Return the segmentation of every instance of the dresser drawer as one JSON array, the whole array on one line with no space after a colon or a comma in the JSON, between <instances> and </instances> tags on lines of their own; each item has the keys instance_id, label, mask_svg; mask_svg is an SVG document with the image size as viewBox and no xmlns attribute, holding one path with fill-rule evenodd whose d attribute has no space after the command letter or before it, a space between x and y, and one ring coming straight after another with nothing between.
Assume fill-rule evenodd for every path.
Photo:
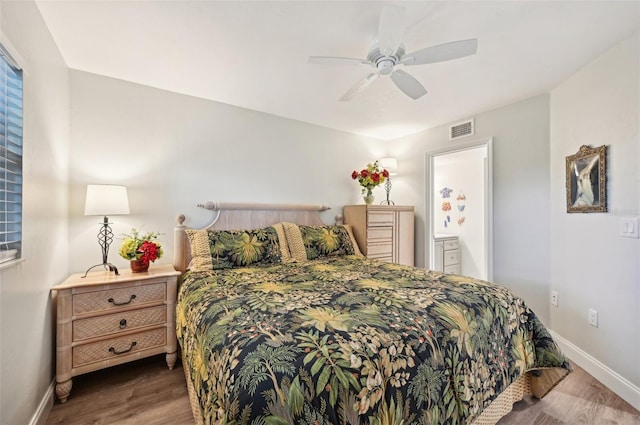
<instances>
[{"instance_id":1,"label":"dresser drawer","mask_svg":"<svg viewBox=\"0 0 640 425\"><path fill-rule=\"evenodd\" d=\"M367 257L374 257L385 256L392 257L393 250L392 249L392 243L386 244L367 244Z\"/></svg>"},{"instance_id":2,"label":"dresser drawer","mask_svg":"<svg viewBox=\"0 0 640 425\"><path fill-rule=\"evenodd\" d=\"M159 283L144 285L135 285L131 286L77 294L73 294L73 314L76 315L85 313L96 312L114 309L124 306L133 306L146 303L155 302L164 302L166 299L166 282L159 282Z\"/></svg>"},{"instance_id":3,"label":"dresser drawer","mask_svg":"<svg viewBox=\"0 0 640 425\"><path fill-rule=\"evenodd\" d=\"M451 250L458 249L459 244L457 238L455 239L444 240L444 250Z\"/></svg>"},{"instance_id":4,"label":"dresser drawer","mask_svg":"<svg viewBox=\"0 0 640 425\"><path fill-rule=\"evenodd\" d=\"M445 266L443 272L449 274L460 274L460 266L459 264L455 264L453 265Z\"/></svg>"},{"instance_id":5,"label":"dresser drawer","mask_svg":"<svg viewBox=\"0 0 640 425\"><path fill-rule=\"evenodd\" d=\"M374 211L367 213L367 226L393 226L394 222L394 211Z\"/></svg>"},{"instance_id":6,"label":"dresser drawer","mask_svg":"<svg viewBox=\"0 0 640 425\"><path fill-rule=\"evenodd\" d=\"M444 267L447 267L448 265L457 264L460 262L460 252L459 250L447 251L445 249L444 254Z\"/></svg>"},{"instance_id":7,"label":"dresser drawer","mask_svg":"<svg viewBox=\"0 0 640 425\"><path fill-rule=\"evenodd\" d=\"M154 325L165 324L167 317L165 305L158 306L136 310L125 311L118 313L84 319L80 319L73 322L73 342L77 341L121 332Z\"/></svg>"},{"instance_id":8,"label":"dresser drawer","mask_svg":"<svg viewBox=\"0 0 640 425\"><path fill-rule=\"evenodd\" d=\"M367 256L367 258L369 258L382 261L391 263L393 262L393 258L390 256L386 255L382 255L378 256L375 255L371 256Z\"/></svg>"},{"instance_id":9,"label":"dresser drawer","mask_svg":"<svg viewBox=\"0 0 640 425\"><path fill-rule=\"evenodd\" d=\"M160 328L134 334L73 347L73 367L77 368L88 364L128 355L151 348L164 346L166 343L166 327Z\"/></svg>"},{"instance_id":10,"label":"dresser drawer","mask_svg":"<svg viewBox=\"0 0 640 425\"><path fill-rule=\"evenodd\" d=\"M380 240L387 240L391 241L393 237L393 227L369 227L367 231L369 241Z\"/></svg>"}]
</instances>

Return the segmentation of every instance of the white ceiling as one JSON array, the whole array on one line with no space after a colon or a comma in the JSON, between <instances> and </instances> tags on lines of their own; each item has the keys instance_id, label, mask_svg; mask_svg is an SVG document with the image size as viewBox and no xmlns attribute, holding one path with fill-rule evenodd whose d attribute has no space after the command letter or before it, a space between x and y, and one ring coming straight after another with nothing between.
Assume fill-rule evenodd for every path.
<instances>
[{"instance_id":1,"label":"white ceiling","mask_svg":"<svg viewBox=\"0 0 640 425\"><path fill-rule=\"evenodd\" d=\"M405 68L427 88L429 94L415 101L403 95L388 78L380 78L351 102L338 102L339 98L358 80L372 70L366 66L347 67L307 64L310 55L365 58L369 47L375 40L382 2L358 1L72 1L37 0L38 5L67 65L71 68L225 103L375 138L392 139L457 120L548 91L613 45L638 31L640 19L640 1L447 1L392 2L407 7L407 17L404 44L409 52L440 43L471 38L478 38L477 55L447 62Z\"/></svg>"}]
</instances>

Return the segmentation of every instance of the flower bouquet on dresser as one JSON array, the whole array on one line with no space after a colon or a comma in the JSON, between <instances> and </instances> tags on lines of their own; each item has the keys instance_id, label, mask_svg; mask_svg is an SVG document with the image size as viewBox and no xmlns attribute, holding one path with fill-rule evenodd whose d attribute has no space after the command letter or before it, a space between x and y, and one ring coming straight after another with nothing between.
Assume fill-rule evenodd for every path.
<instances>
[{"instance_id":1,"label":"flower bouquet on dresser","mask_svg":"<svg viewBox=\"0 0 640 425\"><path fill-rule=\"evenodd\" d=\"M126 259L130 260L131 269L133 273L146 272L148 270L150 263L162 257L163 252L161 243L157 240L159 233L155 232L140 233L137 229L133 228L130 234L124 235L124 239L119 251L120 256Z\"/></svg>"},{"instance_id":2,"label":"flower bouquet on dresser","mask_svg":"<svg viewBox=\"0 0 640 425\"><path fill-rule=\"evenodd\" d=\"M359 172L354 170L351 175L353 180L357 180L362 188L361 190L364 200L367 205L371 205L375 198L372 193L373 189L383 183L389 178L389 174L388 170L380 168L378 160L373 163L367 164L367 167Z\"/></svg>"}]
</instances>

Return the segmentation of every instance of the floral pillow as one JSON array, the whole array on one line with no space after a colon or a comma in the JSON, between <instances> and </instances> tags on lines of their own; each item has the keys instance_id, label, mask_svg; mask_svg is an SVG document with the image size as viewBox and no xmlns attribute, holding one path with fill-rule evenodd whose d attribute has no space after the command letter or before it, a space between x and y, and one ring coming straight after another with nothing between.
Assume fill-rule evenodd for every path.
<instances>
[{"instance_id":1,"label":"floral pillow","mask_svg":"<svg viewBox=\"0 0 640 425\"><path fill-rule=\"evenodd\" d=\"M298 225L300 231L308 260L329 256L353 255L356 253L349 233L344 226L312 226Z\"/></svg>"},{"instance_id":2,"label":"floral pillow","mask_svg":"<svg viewBox=\"0 0 640 425\"><path fill-rule=\"evenodd\" d=\"M186 230L190 242L192 259L188 269L193 271L215 270L254 265L281 263L286 245L285 241L281 239L280 234L275 227L266 227L268 228L245 230Z\"/></svg>"}]
</instances>

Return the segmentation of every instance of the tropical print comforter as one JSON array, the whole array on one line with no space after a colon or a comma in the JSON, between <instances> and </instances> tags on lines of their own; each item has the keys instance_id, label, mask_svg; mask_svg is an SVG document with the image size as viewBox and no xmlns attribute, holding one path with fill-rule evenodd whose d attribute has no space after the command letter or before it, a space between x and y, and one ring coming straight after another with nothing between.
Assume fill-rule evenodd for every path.
<instances>
[{"instance_id":1,"label":"tropical print comforter","mask_svg":"<svg viewBox=\"0 0 640 425\"><path fill-rule=\"evenodd\" d=\"M564 369L547 380L545 392L570 370L569 364L541 323L521 299L503 287L483 281L351 256L324 258L306 262L205 272L187 272L182 278L177 315L178 337L182 348L183 364L188 370L205 424L468 424L514 380L529 370L539 376L548 368Z\"/></svg>"}]
</instances>

